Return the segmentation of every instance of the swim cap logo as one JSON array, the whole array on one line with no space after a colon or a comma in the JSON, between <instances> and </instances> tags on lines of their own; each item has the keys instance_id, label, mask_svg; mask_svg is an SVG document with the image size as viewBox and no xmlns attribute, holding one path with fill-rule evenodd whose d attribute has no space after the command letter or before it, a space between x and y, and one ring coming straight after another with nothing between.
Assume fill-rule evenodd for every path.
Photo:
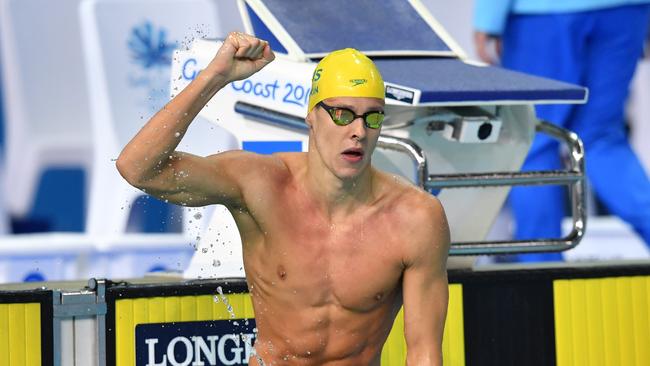
<instances>
[{"instance_id":1,"label":"swim cap logo","mask_svg":"<svg viewBox=\"0 0 650 366\"><path fill-rule=\"evenodd\" d=\"M350 81L353 87L367 83L367 80L365 79L351 79Z\"/></svg>"},{"instance_id":2,"label":"swim cap logo","mask_svg":"<svg viewBox=\"0 0 650 366\"><path fill-rule=\"evenodd\" d=\"M312 81L314 81L315 82L319 80L321 76L321 72L324 70L321 68L317 69L314 72Z\"/></svg>"}]
</instances>

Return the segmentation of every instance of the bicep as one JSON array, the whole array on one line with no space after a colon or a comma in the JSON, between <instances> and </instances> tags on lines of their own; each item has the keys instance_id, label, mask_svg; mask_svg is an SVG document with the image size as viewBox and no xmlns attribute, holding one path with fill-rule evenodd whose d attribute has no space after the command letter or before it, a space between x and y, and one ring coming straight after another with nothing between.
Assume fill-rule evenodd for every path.
<instances>
[{"instance_id":1,"label":"bicep","mask_svg":"<svg viewBox=\"0 0 650 366\"><path fill-rule=\"evenodd\" d=\"M175 204L190 206L199 206L211 204L223 204L227 206L234 207L243 205L243 196L242 191L247 173L254 170L255 166L263 163L263 159L258 159L255 154L239 151L232 151L206 157L202 157L176 151L160 169L159 174L152 179L147 185L146 192Z\"/></svg>"},{"instance_id":2,"label":"bicep","mask_svg":"<svg viewBox=\"0 0 650 366\"><path fill-rule=\"evenodd\" d=\"M428 269L413 267L405 270L403 282L403 293L405 330L408 352L425 353L433 352L437 354L441 345L448 303L448 285L446 271L436 270L434 263Z\"/></svg>"},{"instance_id":3,"label":"bicep","mask_svg":"<svg viewBox=\"0 0 650 366\"><path fill-rule=\"evenodd\" d=\"M403 294L405 325L405 335L410 359L441 359L441 347L448 302L448 287L446 263L449 247L449 231L445 215L438 201L427 218L430 222L426 229L413 236L415 241L410 247L406 257L406 266L403 279Z\"/></svg>"}]
</instances>

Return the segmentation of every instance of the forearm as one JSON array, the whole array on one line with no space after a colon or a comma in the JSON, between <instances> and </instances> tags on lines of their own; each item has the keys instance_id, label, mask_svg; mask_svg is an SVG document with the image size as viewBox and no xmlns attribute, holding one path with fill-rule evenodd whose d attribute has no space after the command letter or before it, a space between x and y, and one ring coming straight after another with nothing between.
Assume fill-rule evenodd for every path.
<instances>
[{"instance_id":1,"label":"forearm","mask_svg":"<svg viewBox=\"0 0 650 366\"><path fill-rule=\"evenodd\" d=\"M406 366L442 366L443 364L441 341L434 344L423 344L413 347L407 347Z\"/></svg>"},{"instance_id":2,"label":"forearm","mask_svg":"<svg viewBox=\"0 0 650 366\"><path fill-rule=\"evenodd\" d=\"M408 299L405 302L405 334L407 346L406 366L423 366L442 365L442 347L448 300L447 283L446 279L431 282L435 282L429 287L429 291L423 290L425 297L427 292L434 295L428 297L429 301L424 302L415 309L407 303Z\"/></svg>"},{"instance_id":3,"label":"forearm","mask_svg":"<svg viewBox=\"0 0 650 366\"><path fill-rule=\"evenodd\" d=\"M137 185L150 179L161 173L164 167L168 166L178 145L192 121L209 100L222 88L227 84L227 79L208 67L195 78L189 85L152 117L131 141L123 149L117 161L118 170L131 184Z\"/></svg>"}]
</instances>

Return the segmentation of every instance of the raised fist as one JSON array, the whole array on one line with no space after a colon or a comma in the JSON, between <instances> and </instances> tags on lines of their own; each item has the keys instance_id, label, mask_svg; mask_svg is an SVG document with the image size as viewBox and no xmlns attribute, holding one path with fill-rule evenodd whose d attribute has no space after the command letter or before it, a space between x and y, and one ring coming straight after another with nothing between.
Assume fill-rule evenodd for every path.
<instances>
[{"instance_id":1,"label":"raised fist","mask_svg":"<svg viewBox=\"0 0 650 366\"><path fill-rule=\"evenodd\" d=\"M240 80L247 78L261 69L269 63L274 60L275 56L268 43L253 36L239 32L231 32L227 37L208 67L210 69L223 77L229 82Z\"/></svg>"}]
</instances>

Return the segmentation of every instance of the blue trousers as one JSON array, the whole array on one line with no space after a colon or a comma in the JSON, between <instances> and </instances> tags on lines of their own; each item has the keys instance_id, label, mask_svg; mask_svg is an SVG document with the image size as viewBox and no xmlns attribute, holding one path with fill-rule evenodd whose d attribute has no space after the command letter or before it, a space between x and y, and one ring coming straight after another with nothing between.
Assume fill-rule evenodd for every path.
<instances>
[{"instance_id":1,"label":"blue trousers","mask_svg":"<svg viewBox=\"0 0 650 366\"><path fill-rule=\"evenodd\" d=\"M538 117L569 129L577 133L584 143L586 170L589 181L595 193L611 212L631 224L644 240L650 245L650 181L640 162L630 147L626 134L624 120L624 104L627 98L629 85L641 53L648 23L650 7L646 5L616 7L585 12L538 15L510 15L503 37L502 65L507 68L589 87L589 101L583 105L546 105L537 107ZM521 239L561 237L561 219L565 216L565 190L558 185L530 188L513 188L509 201L516 220L516 238ZM536 136L524 166L524 170L559 169L561 164L558 144L548 137ZM520 261L545 261L563 259L560 253L518 255Z\"/></svg>"}]
</instances>

